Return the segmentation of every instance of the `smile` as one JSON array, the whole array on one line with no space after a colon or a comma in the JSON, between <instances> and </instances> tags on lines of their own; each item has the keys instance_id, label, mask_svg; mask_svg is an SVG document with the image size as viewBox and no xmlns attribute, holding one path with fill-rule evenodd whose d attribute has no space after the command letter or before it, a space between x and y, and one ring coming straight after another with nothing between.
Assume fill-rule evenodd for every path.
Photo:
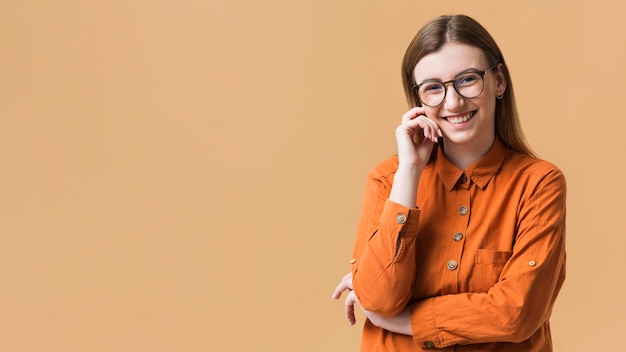
<instances>
[{"instance_id":1,"label":"smile","mask_svg":"<svg viewBox=\"0 0 626 352\"><path fill-rule=\"evenodd\" d=\"M474 113L475 112L469 112L464 115L460 116L448 117L445 118L446 120L453 124L460 124L465 122L469 120L473 117Z\"/></svg>"}]
</instances>

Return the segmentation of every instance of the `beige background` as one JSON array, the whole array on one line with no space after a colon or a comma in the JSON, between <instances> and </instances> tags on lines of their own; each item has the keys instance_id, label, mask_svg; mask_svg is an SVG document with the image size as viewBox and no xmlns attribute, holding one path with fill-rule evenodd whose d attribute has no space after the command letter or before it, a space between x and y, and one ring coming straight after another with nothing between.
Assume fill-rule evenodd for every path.
<instances>
[{"instance_id":1,"label":"beige background","mask_svg":"<svg viewBox=\"0 0 626 352\"><path fill-rule=\"evenodd\" d=\"M500 44L511 68L525 132L536 151L562 168L568 178L568 277L552 318L557 351L614 350L623 346L626 274L624 259L626 231L618 224L626 211L624 152L626 32L626 6L617 1L364 1L360 0L174 1L4 1L0 5L0 351L353 351L359 346L360 327L349 328L343 318L342 303L330 299L331 291L348 266L366 173L375 162L395 152L393 130L406 107L398 73L404 49L419 27L441 13L467 13L484 24Z\"/></svg>"}]
</instances>

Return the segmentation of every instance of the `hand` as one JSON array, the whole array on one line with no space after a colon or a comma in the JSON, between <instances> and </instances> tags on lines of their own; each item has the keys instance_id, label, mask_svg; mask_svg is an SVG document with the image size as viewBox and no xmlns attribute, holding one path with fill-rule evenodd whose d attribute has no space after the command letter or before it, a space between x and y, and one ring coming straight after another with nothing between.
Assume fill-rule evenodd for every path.
<instances>
[{"instance_id":1,"label":"hand","mask_svg":"<svg viewBox=\"0 0 626 352\"><path fill-rule=\"evenodd\" d=\"M395 132L397 145L399 165L394 177L391 192L390 190L389 200L407 207L412 208L416 207L416 197L418 185L421 174L429 160L437 137L442 135L439 127L436 122L426 116L424 108L420 107L415 107L403 115L401 124L397 127Z\"/></svg>"},{"instance_id":2,"label":"hand","mask_svg":"<svg viewBox=\"0 0 626 352\"><path fill-rule=\"evenodd\" d=\"M342 279L335 289L332 295L332 299L339 299L344 291L349 291L344 303L345 316L348 321L350 326L353 326L356 322L356 318L354 312L354 305L359 303L353 290L352 281L352 273L350 272L342 278Z\"/></svg>"},{"instance_id":3,"label":"hand","mask_svg":"<svg viewBox=\"0 0 626 352\"><path fill-rule=\"evenodd\" d=\"M423 107L416 107L411 109L402 116L402 122L396 129L395 134L400 165L411 165L423 168L427 163L430 157L434 144L442 134L440 129L437 123L425 115L425 111Z\"/></svg>"},{"instance_id":4,"label":"hand","mask_svg":"<svg viewBox=\"0 0 626 352\"><path fill-rule=\"evenodd\" d=\"M410 311L408 307L397 316L388 318L383 317L373 312L362 309L364 313L374 325L392 332L408 335L412 335L410 319ZM351 272L344 276L333 292L332 297L334 299L339 299L344 291L349 291L344 303L345 316L348 321L350 326L353 326L356 322L354 305L359 303L352 285L352 274Z\"/></svg>"}]
</instances>

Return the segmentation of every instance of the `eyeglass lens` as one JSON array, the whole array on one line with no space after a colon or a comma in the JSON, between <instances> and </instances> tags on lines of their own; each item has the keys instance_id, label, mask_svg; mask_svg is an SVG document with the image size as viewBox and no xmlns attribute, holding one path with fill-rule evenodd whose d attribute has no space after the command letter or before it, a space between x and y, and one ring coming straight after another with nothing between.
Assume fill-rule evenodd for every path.
<instances>
[{"instance_id":1,"label":"eyeglass lens","mask_svg":"<svg viewBox=\"0 0 626 352\"><path fill-rule=\"evenodd\" d=\"M453 83L455 91L463 97L468 99L477 97L482 93L483 87L483 78L481 74L477 72L466 72L455 78L455 80L451 82L445 82L435 81L427 82L419 86L418 95L421 102L428 106L437 106L444 100L447 89L447 83Z\"/></svg>"}]
</instances>

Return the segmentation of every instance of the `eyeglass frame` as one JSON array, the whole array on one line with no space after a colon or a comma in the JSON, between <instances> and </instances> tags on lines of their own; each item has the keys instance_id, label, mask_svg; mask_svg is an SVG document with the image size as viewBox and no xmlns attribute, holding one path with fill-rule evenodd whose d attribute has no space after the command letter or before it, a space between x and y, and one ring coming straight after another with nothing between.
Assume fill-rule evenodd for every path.
<instances>
[{"instance_id":1,"label":"eyeglass frame","mask_svg":"<svg viewBox=\"0 0 626 352\"><path fill-rule=\"evenodd\" d=\"M498 65L495 65L483 71L474 69L469 69L462 72L456 75L454 79L446 81L443 81L435 79L429 79L424 81L419 84L413 84L412 89L420 103L429 107L436 107L440 105L445 99L447 95L447 88L449 83L453 83L453 87L456 93L460 96L466 99L472 99L477 97L481 95L484 90L484 77L486 73L494 69L498 69ZM460 93L455 83L463 75L468 73L476 73L480 75L483 85L481 91L475 96L471 97L467 97ZM419 92L419 88L425 84L434 82L442 84L444 88L444 94L441 100L442 101L435 105L429 105L423 102L420 98Z\"/></svg>"}]
</instances>

